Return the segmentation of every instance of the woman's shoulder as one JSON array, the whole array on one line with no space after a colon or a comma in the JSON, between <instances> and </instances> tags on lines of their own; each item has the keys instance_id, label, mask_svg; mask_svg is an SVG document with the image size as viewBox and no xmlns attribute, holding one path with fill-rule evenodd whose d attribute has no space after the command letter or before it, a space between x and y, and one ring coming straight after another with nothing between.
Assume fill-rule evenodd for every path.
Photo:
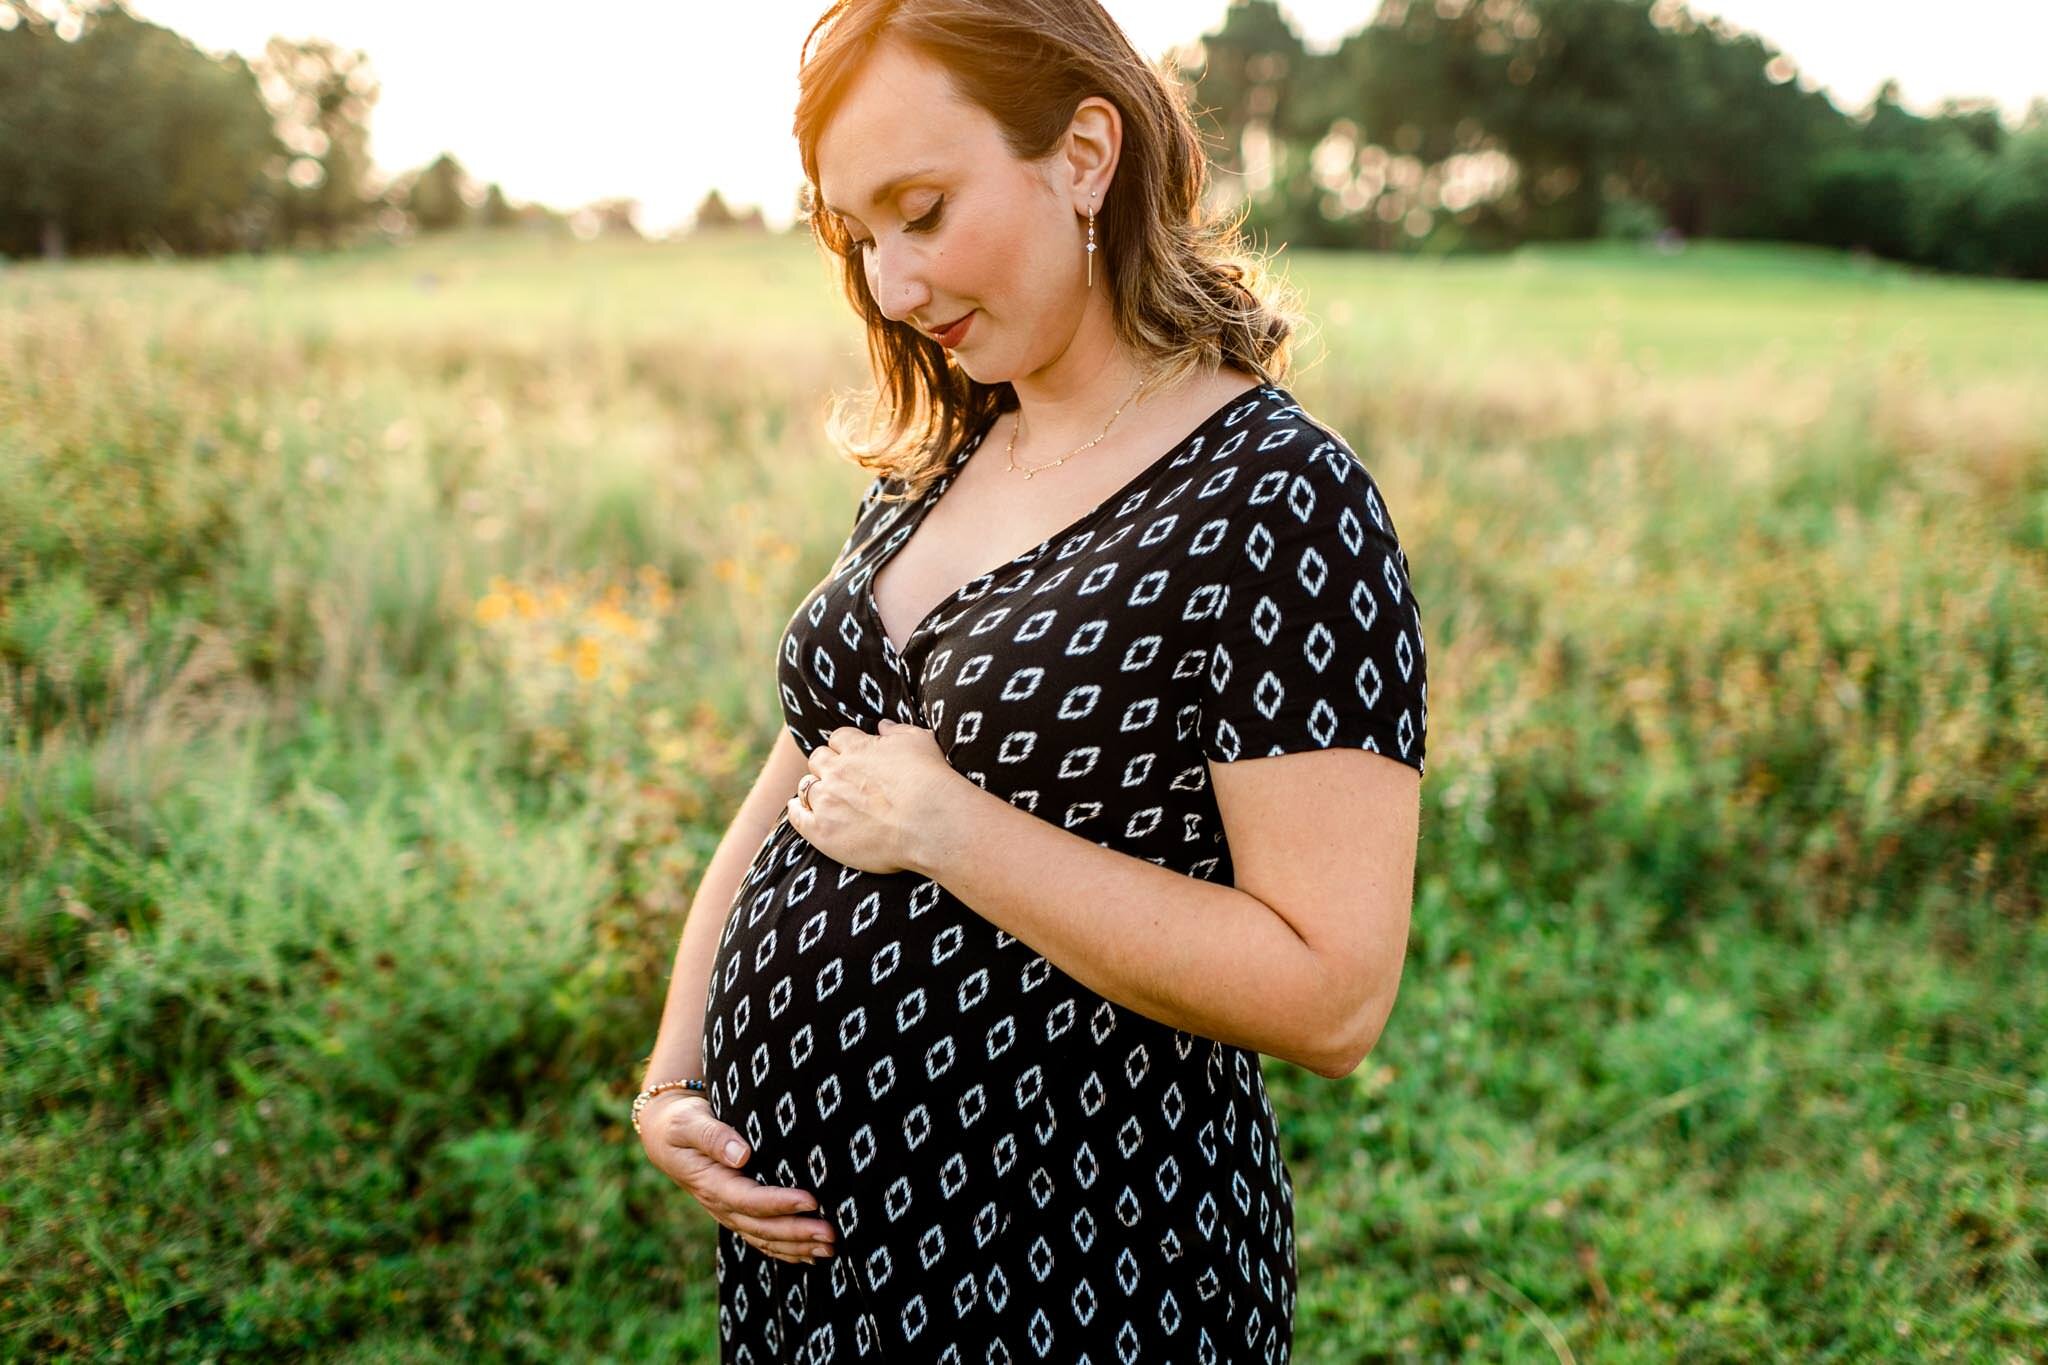
<instances>
[{"instance_id":1,"label":"woman's shoulder","mask_svg":"<svg viewBox=\"0 0 2048 1365\"><path fill-rule=\"evenodd\" d=\"M1259 403L1239 449L1243 477L1238 480L1237 501L1240 508L1289 511L1295 520L1345 528L1354 517L1358 525L1349 535L1376 535L1399 545L1395 522L1368 463L1334 425L1311 413L1285 386L1269 385L1258 390Z\"/></svg>"}]
</instances>

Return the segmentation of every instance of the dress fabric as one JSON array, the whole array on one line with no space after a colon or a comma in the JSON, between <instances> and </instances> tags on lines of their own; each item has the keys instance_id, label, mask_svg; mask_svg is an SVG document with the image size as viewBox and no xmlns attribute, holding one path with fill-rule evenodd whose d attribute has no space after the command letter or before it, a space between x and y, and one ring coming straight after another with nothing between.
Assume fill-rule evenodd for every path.
<instances>
[{"instance_id":1,"label":"dress fabric","mask_svg":"<svg viewBox=\"0 0 2048 1365\"><path fill-rule=\"evenodd\" d=\"M1290 1359L1296 1287L1293 1194L1256 1053L1161 1023L1096 994L928 878L849 869L810 845L784 817L765 838L736 894L713 965L703 1023L712 1107L753 1144L746 1172L763 1185L807 1188L838 1232L836 1255L809 1267L782 1263L720 1226L716 1257L723 1363L1272 1362ZM900 656L881 627L870 582L912 534L990 429L978 427L921 499L888 503L884 477L869 485L836 566L789 618L776 667L786 725L807 754L843 725L875 733L883 716L932 729L950 765L979 786L1075 835L1206 881L1232 882L1232 860L1205 764L1332 747L1366 748L1424 771L1427 695L1420 616L1393 521L1363 463L1279 385L1240 393L1108 498L1036 547L962 585L914 627Z\"/></svg>"}]
</instances>

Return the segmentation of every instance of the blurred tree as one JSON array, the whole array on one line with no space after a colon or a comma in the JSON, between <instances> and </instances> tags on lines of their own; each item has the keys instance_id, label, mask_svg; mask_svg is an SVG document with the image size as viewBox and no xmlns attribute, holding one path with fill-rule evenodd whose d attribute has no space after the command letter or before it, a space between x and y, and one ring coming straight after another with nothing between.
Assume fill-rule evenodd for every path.
<instances>
[{"instance_id":1,"label":"blurred tree","mask_svg":"<svg viewBox=\"0 0 2048 1365\"><path fill-rule=\"evenodd\" d=\"M343 50L326 39L291 40L273 36L255 66L289 158L280 169L280 235L287 243L310 231L331 247L347 230L374 212L378 201L369 192L369 116L381 90L364 52Z\"/></svg>"},{"instance_id":2,"label":"blurred tree","mask_svg":"<svg viewBox=\"0 0 2048 1365\"><path fill-rule=\"evenodd\" d=\"M1666 225L1689 235L1823 241L1958 270L2041 273L2037 215L2048 188L2036 144L2009 130L1986 101L1949 101L1933 119L1906 111L1893 81L1853 120L1817 90L1802 89L1797 63L1765 41L1717 18L1697 19L1680 0L1381 0L1371 21L1327 55L1307 54L1272 0L1236 0L1181 74L1192 85L1198 120L1217 144L1217 181L1250 201L1248 220L1298 244L1441 250L1608 233L1640 237ZM2047 100L2028 114L2032 126L2048 124Z\"/></svg>"},{"instance_id":3,"label":"blurred tree","mask_svg":"<svg viewBox=\"0 0 2048 1365\"><path fill-rule=\"evenodd\" d=\"M1274 0L1233 0L1217 33L1206 35L1195 49L1195 65L1181 71L1191 90L1205 142L1213 148L1211 160L1224 173L1245 174L1247 133L1255 127L1283 139L1301 137L1316 121L1313 108L1305 113L1297 108L1314 84L1303 79L1311 67L1302 41Z\"/></svg>"},{"instance_id":4,"label":"blurred tree","mask_svg":"<svg viewBox=\"0 0 2048 1365\"><path fill-rule=\"evenodd\" d=\"M1756 36L1718 22L1696 25L1682 9L1658 24L1659 6L1652 5L1647 13L1675 50L1673 86L1645 110L1641 155L1624 176L1629 188L1660 206L1669 224L1689 236L1782 238L1798 236L1805 211L1806 168L1818 157L1846 143L1851 133L1847 121L1821 91L1800 88L1796 62Z\"/></svg>"},{"instance_id":5,"label":"blurred tree","mask_svg":"<svg viewBox=\"0 0 2048 1365\"><path fill-rule=\"evenodd\" d=\"M1923 117L1903 108L1896 81L1887 82L1853 121L1847 142L1815 160L1806 177L1809 209L1796 236L1825 244L1858 248L1943 269L2048 279L2048 135L2043 132L2048 105L2038 103L2017 131L2008 130L1990 105L1980 100L1944 102L1934 117Z\"/></svg>"},{"instance_id":6,"label":"blurred tree","mask_svg":"<svg viewBox=\"0 0 2048 1365\"><path fill-rule=\"evenodd\" d=\"M738 220L726 203L720 191L715 187L709 191L696 209L693 222L693 230L714 230L733 226Z\"/></svg>"},{"instance_id":7,"label":"blurred tree","mask_svg":"<svg viewBox=\"0 0 2048 1365\"><path fill-rule=\"evenodd\" d=\"M492 181L487 189L481 214L483 225L490 228L498 228L516 224L520 220L517 213L507 199L498 183Z\"/></svg>"},{"instance_id":8,"label":"blurred tree","mask_svg":"<svg viewBox=\"0 0 2048 1365\"><path fill-rule=\"evenodd\" d=\"M1998 269L2027 278L2048 279L2048 102L2037 101L2027 122L2006 143L1990 180L1984 189L1983 228Z\"/></svg>"},{"instance_id":9,"label":"blurred tree","mask_svg":"<svg viewBox=\"0 0 2048 1365\"><path fill-rule=\"evenodd\" d=\"M1951 99L1943 101L1933 122L1938 131L1963 138L1978 151L1990 156L1996 156L2002 152L2010 135L2003 123L1996 103L1988 99Z\"/></svg>"},{"instance_id":10,"label":"blurred tree","mask_svg":"<svg viewBox=\"0 0 2048 1365\"><path fill-rule=\"evenodd\" d=\"M1175 56L1179 78L1188 86L1199 132L1212 164L1211 206L1235 199L1249 200L1245 226L1277 243L1315 247L1390 246L1378 223L1326 211L1327 187L1318 183L1317 152L1336 124L1345 123L1365 74L1351 65L1345 52L1333 57L1312 54L1274 0L1234 0L1221 28Z\"/></svg>"},{"instance_id":11,"label":"blurred tree","mask_svg":"<svg viewBox=\"0 0 2048 1365\"><path fill-rule=\"evenodd\" d=\"M1801 85L1792 57L1718 19L1696 19L1681 0L1379 0L1372 19L1329 54L1309 53L1276 0L1232 0L1216 32L1167 58L1188 85L1199 133L1214 166L1211 206L1242 199L1248 225L1289 245L1446 250L1495 247L1531 239L1656 233L1794 239L1862 249L1942 268L2048 276L2048 101L2037 101L2016 132L1983 100L1950 100L1931 118L1906 110L1894 81L1853 117ZM332 246L373 214L386 227L437 231L474 220L637 236L634 200L600 200L567 217L537 205L512 206L496 184L481 192L450 153L373 194L368 119L379 92L365 55L319 40L272 39L256 63L213 58L108 0L0 0L0 252L108 250L199 251L314 236ZM764 227L759 208L737 211L713 190L696 213L696 228ZM800 193L798 231L811 206Z\"/></svg>"},{"instance_id":12,"label":"blurred tree","mask_svg":"<svg viewBox=\"0 0 2048 1365\"><path fill-rule=\"evenodd\" d=\"M1809 169L1806 185L1805 239L1826 245L1859 249L1895 259L1910 255L1909 232L1914 156L1903 150L1871 150L1853 147L1824 155Z\"/></svg>"},{"instance_id":13,"label":"blurred tree","mask_svg":"<svg viewBox=\"0 0 2048 1365\"><path fill-rule=\"evenodd\" d=\"M0 188L0 234L9 253L21 253L26 240L34 240L45 257L62 257L68 251L77 207L89 199L94 183L89 145L94 135L87 125L91 93L76 43L80 23L73 15L68 39L59 36L56 22L27 9L13 28L0 33Z\"/></svg>"},{"instance_id":14,"label":"blurred tree","mask_svg":"<svg viewBox=\"0 0 2048 1365\"><path fill-rule=\"evenodd\" d=\"M249 244L263 229L266 166L278 149L252 72L240 58L214 59L171 31L138 19L118 6L71 4L53 18L33 10L12 10L17 22L0 37L0 251L61 256L72 250L210 251Z\"/></svg>"},{"instance_id":15,"label":"blurred tree","mask_svg":"<svg viewBox=\"0 0 2048 1365\"><path fill-rule=\"evenodd\" d=\"M714 187L707 194L695 212L691 231L722 230L766 231L765 219L759 206L751 206L743 213L734 211L725 201L720 191Z\"/></svg>"},{"instance_id":16,"label":"blurred tree","mask_svg":"<svg viewBox=\"0 0 2048 1365\"><path fill-rule=\"evenodd\" d=\"M412 179L404 198L404 206L423 232L445 231L463 226L469 219L469 208L466 196L468 178L454 157L444 152Z\"/></svg>"},{"instance_id":17,"label":"blurred tree","mask_svg":"<svg viewBox=\"0 0 2048 1365\"><path fill-rule=\"evenodd\" d=\"M1858 144L1868 150L1877 151L1893 150L1913 154L1929 151L1932 139L1927 121L1905 109L1902 102L1900 83L1895 79L1888 79L1883 83L1857 121L1862 126Z\"/></svg>"},{"instance_id":18,"label":"blurred tree","mask_svg":"<svg viewBox=\"0 0 2048 1365\"><path fill-rule=\"evenodd\" d=\"M1497 149L1511 158L1516 175L1492 208L1523 237L1586 237L1600 230L1609 200L1639 202L1687 234L1774 235L1797 208L1805 161L1840 135L1842 119L1821 94L1799 90L1793 63L1757 38L1714 20L1702 25L1671 0L1493 0L1423 4L1384 0L1373 24L1345 42L1336 59L1357 78L1343 115L1422 167L1402 166L1411 206L1433 215L1432 170L1451 158Z\"/></svg>"},{"instance_id":19,"label":"blurred tree","mask_svg":"<svg viewBox=\"0 0 2048 1365\"><path fill-rule=\"evenodd\" d=\"M568 215L569 228L579 237L586 239L604 236L642 237L636 221L640 207L638 199L630 197L611 197L593 201Z\"/></svg>"}]
</instances>

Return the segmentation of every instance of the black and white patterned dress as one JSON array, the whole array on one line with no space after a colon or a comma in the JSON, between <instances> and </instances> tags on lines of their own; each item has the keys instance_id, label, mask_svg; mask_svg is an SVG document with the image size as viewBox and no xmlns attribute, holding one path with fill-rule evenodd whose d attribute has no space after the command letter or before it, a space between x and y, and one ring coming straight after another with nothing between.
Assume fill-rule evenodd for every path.
<instances>
[{"instance_id":1,"label":"black and white patterned dress","mask_svg":"<svg viewBox=\"0 0 2048 1365\"><path fill-rule=\"evenodd\" d=\"M830 1362L1277 1362L1289 1359L1296 1284L1291 1187L1256 1053L1162 1024L1096 994L925 877L848 869L812 846L783 818L765 839L739 889L713 965L703 1028L711 1104L753 1144L746 1171L762 1184L809 1189L839 1234L834 1257L801 1268L767 1257L721 1226L716 1257L723 1362ZM1234 869L1205 764L1328 747L1368 748L1424 771L1427 699L1420 618L1393 521L1365 467L1280 386L1245 390L1093 509L1038 546L957 589L914 628L900 657L882 629L869 587L989 431L974 432L921 500L887 504L872 483L841 553L860 550L802 601L783 633L777 671L787 726L807 753L841 725L876 733L882 716L932 729L951 766L982 787L1078 836L1207 881L1231 882Z\"/></svg>"}]
</instances>

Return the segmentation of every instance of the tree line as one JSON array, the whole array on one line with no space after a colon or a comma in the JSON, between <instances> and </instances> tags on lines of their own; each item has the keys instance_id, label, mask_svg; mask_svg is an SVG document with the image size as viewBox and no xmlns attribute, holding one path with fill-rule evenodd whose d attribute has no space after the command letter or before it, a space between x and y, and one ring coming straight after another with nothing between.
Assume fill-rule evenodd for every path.
<instances>
[{"instance_id":1,"label":"tree line","mask_svg":"<svg viewBox=\"0 0 2048 1365\"><path fill-rule=\"evenodd\" d=\"M1251 223L1297 245L1445 251L1498 248L1526 241L1659 234L1814 242L1957 271L2048 278L2048 101L2036 100L2016 130L1987 102L1949 101L1931 118L1903 109L1895 81L1854 116L1799 84L1797 63L1758 36L1691 14L1680 0L1382 0L1371 21L1329 54L1309 53L1273 0L1234 0L1219 31L1202 40L1200 61L1183 66L1223 169L1252 183Z\"/></svg>"},{"instance_id":2,"label":"tree line","mask_svg":"<svg viewBox=\"0 0 2048 1365\"><path fill-rule=\"evenodd\" d=\"M381 184L369 154L370 116L381 91L366 54L319 39L272 38L256 60L207 55L178 34L101 0L62 0L36 8L0 0L0 254L57 256L103 252L203 254L312 243L332 247L364 232L437 231L470 223L567 228L572 216L509 200L499 185L478 186L451 154ZM616 230L630 203L611 200L591 208L602 228Z\"/></svg>"},{"instance_id":3,"label":"tree line","mask_svg":"<svg viewBox=\"0 0 2048 1365\"><path fill-rule=\"evenodd\" d=\"M1382 0L1372 18L1330 53L1309 53L1273 0L1234 0L1221 26L1176 64L1192 92L1223 190L1247 197L1249 225L1294 246L1445 252L1498 249L1532 241L1668 234L1806 242L1848 248L1944 269L2048 279L2048 101L2037 101L2015 129L1986 103L1952 101L1925 118L1902 107L1895 83L1854 114L1800 85L1796 63L1758 36L1691 15L1682 0ZM365 55L319 40L272 39L258 59L215 58L107 0L0 0L0 253L251 250L310 241L333 245L359 232L434 231L469 224L564 223L564 216L473 183L451 155L377 186L368 153L369 117L380 91ZM760 226L758 210L739 215L713 192L698 215L700 228ZM587 207L588 230L631 232L631 199Z\"/></svg>"}]
</instances>

